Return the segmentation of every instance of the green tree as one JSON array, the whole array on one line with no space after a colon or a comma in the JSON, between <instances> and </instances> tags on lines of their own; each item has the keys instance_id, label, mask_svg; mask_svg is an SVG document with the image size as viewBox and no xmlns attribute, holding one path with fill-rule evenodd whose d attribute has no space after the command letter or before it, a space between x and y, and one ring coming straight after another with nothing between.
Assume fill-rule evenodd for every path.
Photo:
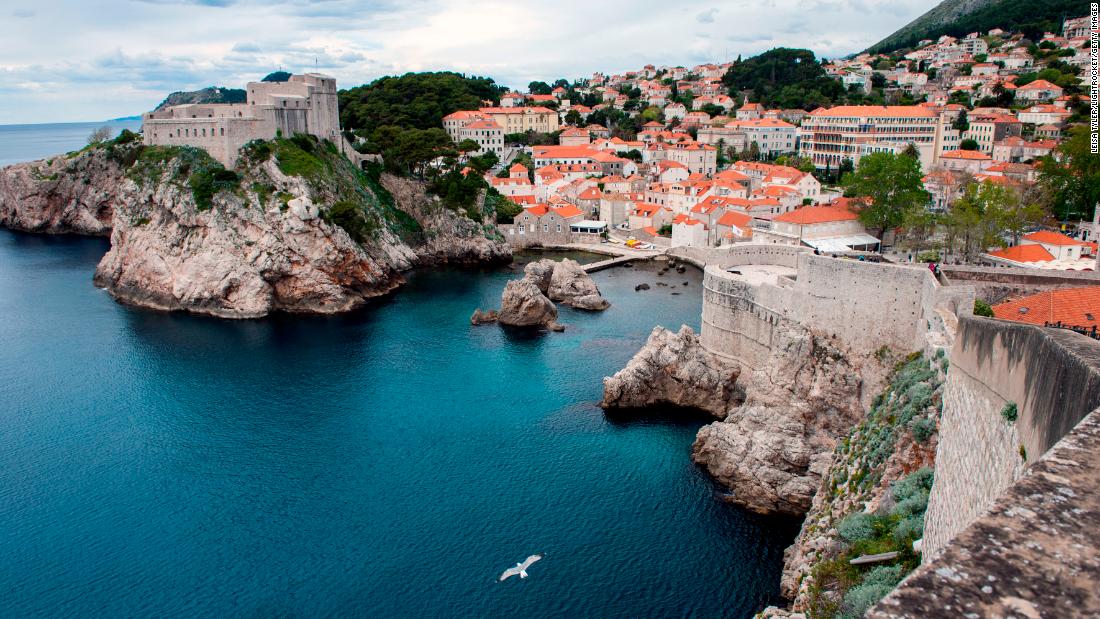
<instances>
[{"instance_id":1,"label":"green tree","mask_svg":"<svg viewBox=\"0 0 1100 619\"><path fill-rule=\"evenodd\" d=\"M960 113L958 117L952 122L952 128L960 132L966 132L969 128L969 124L967 112L964 108Z\"/></svg>"},{"instance_id":2,"label":"green tree","mask_svg":"<svg viewBox=\"0 0 1100 619\"><path fill-rule=\"evenodd\" d=\"M888 230L904 224L908 211L919 208L925 208L931 198L924 188L919 160L912 157L885 152L871 154L862 158L857 169L845 179L846 195L856 198L859 205L859 219L867 227L876 231L879 238Z\"/></svg>"},{"instance_id":3,"label":"green tree","mask_svg":"<svg viewBox=\"0 0 1100 619\"><path fill-rule=\"evenodd\" d=\"M566 124L577 126L581 124L582 118L579 112L574 109L570 109L565 116L565 120Z\"/></svg>"},{"instance_id":4,"label":"green tree","mask_svg":"<svg viewBox=\"0 0 1100 619\"><path fill-rule=\"evenodd\" d=\"M539 95L546 95L551 94L552 90L551 86L545 82L541 81L533 81L528 84L528 90L530 94Z\"/></svg>"},{"instance_id":5,"label":"green tree","mask_svg":"<svg viewBox=\"0 0 1100 619\"><path fill-rule=\"evenodd\" d=\"M971 151L977 151L980 147L976 140L969 138L961 140L958 147L960 150Z\"/></svg>"},{"instance_id":6,"label":"green tree","mask_svg":"<svg viewBox=\"0 0 1100 619\"><path fill-rule=\"evenodd\" d=\"M1090 148L1090 134L1087 127L1078 127L1070 131L1069 138L1059 145L1052 156L1043 157L1038 164L1039 183L1050 194L1049 205L1056 218L1060 220L1077 219L1087 220L1092 218L1094 210L1100 198L1100 155L1092 154Z\"/></svg>"},{"instance_id":7,"label":"green tree","mask_svg":"<svg viewBox=\"0 0 1100 619\"><path fill-rule=\"evenodd\" d=\"M480 145L475 140L467 138L458 143L457 150L461 153L465 155L480 149Z\"/></svg>"}]
</instances>

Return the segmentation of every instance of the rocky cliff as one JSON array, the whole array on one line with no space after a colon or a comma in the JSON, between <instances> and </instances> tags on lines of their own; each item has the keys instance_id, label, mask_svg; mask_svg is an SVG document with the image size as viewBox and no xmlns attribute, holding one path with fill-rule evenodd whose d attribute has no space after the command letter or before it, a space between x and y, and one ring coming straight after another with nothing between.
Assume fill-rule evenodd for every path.
<instances>
[{"instance_id":1,"label":"rocky cliff","mask_svg":"<svg viewBox=\"0 0 1100 619\"><path fill-rule=\"evenodd\" d=\"M783 596L792 601L790 611L771 607L763 616L776 617L808 612L809 616L860 616L920 562L911 544L921 537L936 450L943 381L948 365L945 358L913 357L899 363L886 389L875 397L865 418L838 441L795 543L786 550L781 589ZM857 556L883 552L899 552L894 560L856 568L848 562Z\"/></svg>"},{"instance_id":2,"label":"rocky cliff","mask_svg":"<svg viewBox=\"0 0 1100 619\"><path fill-rule=\"evenodd\" d=\"M745 378L742 387L746 395L745 403L731 411L724 420L700 429L693 448L693 459L733 492L736 502L756 512L801 515L808 510L821 479L828 467L837 440L864 416L861 402L865 376L874 376L873 364L850 355L836 342L795 325L778 331L768 361Z\"/></svg>"},{"instance_id":3,"label":"rocky cliff","mask_svg":"<svg viewBox=\"0 0 1100 619\"><path fill-rule=\"evenodd\" d=\"M489 227L443 207L412 182L359 171L326 143L303 137L250 144L234 170L226 170L201 150L184 147L147 147L125 134L117 140L51 160L0 169L0 223L13 229L54 233L108 234L112 246L95 271L95 282L126 303L166 310L183 310L231 318L259 317L275 311L325 313L347 311L402 284L401 271L420 264L510 261L511 252Z\"/></svg>"},{"instance_id":4,"label":"rocky cliff","mask_svg":"<svg viewBox=\"0 0 1100 619\"><path fill-rule=\"evenodd\" d=\"M625 367L613 376L604 379L604 395L600 405L605 409L635 409L659 405L668 405L705 411L718 419L723 417L744 398L736 383L740 370L707 351L700 345L698 337L690 327L684 326L676 333L661 327L655 328L644 346Z\"/></svg>"}]
</instances>

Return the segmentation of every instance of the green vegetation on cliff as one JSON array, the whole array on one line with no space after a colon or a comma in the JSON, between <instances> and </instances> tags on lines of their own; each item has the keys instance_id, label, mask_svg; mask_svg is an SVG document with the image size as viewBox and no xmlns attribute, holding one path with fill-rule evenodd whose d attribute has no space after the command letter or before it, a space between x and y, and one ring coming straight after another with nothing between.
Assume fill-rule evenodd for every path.
<instances>
[{"instance_id":1,"label":"green vegetation on cliff","mask_svg":"<svg viewBox=\"0 0 1100 619\"><path fill-rule=\"evenodd\" d=\"M826 493L825 510L807 521L811 538L836 528L835 543L820 555L811 569L807 600L809 616L814 618L859 617L920 563L920 556L912 548L913 542L922 537L925 511L933 477L933 471L925 465L899 479L898 467L919 462L934 450L930 442L935 433L941 407L942 383L948 366L941 354L931 360L916 354L898 365L887 388L876 398L866 418L836 448L833 464L822 491ZM897 551L897 559L867 566L852 566L850 561L860 556ZM879 495L878 509L868 512L864 508ZM888 480L890 489L881 491Z\"/></svg>"},{"instance_id":2,"label":"green vegetation on cliff","mask_svg":"<svg viewBox=\"0 0 1100 619\"><path fill-rule=\"evenodd\" d=\"M1037 41L1045 31L1060 33L1063 18L1079 17L1087 14L1087 4L1074 0L1044 0L1040 2L1033 0L944 0L940 4L868 49L872 53L883 53L913 46L922 39L936 39L944 34L959 37L975 31L983 35L991 29L1000 28L1006 31L1021 31L1032 41Z\"/></svg>"}]
</instances>

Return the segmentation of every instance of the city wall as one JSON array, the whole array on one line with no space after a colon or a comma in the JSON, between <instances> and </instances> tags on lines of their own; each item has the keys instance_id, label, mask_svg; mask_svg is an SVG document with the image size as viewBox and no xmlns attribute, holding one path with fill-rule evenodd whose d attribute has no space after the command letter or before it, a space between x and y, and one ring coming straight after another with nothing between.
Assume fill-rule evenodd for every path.
<instances>
[{"instance_id":1,"label":"city wall","mask_svg":"<svg viewBox=\"0 0 1100 619\"><path fill-rule=\"evenodd\" d=\"M1100 524L1100 393L1100 342L1068 331L979 318L963 319L954 348L945 394L934 484L926 516L922 565L865 616L876 618L922 618L943 615L986 617L1055 617L1100 616L1100 538L1095 533ZM1016 403L1017 419L1012 423L1000 413L1008 402Z\"/></svg>"},{"instance_id":2,"label":"city wall","mask_svg":"<svg viewBox=\"0 0 1100 619\"><path fill-rule=\"evenodd\" d=\"M959 314L968 315L972 312L973 290L967 287L947 288L926 268L867 262L812 254L800 248L745 244L727 249L719 255L712 255L715 250L675 251L669 254L693 263L705 262L701 343L709 350L748 369L759 367L770 353L778 329L797 324L838 339L856 353L869 354L884 347L905 352L948 346ZM771 283L751 283L737 274L727 272L726 268L749 265L771 265L795 270L792 275L777 274Z\"/></svg>"},{"instance_id":3,"label":"city wall","mask_svg":"<svg viewBox=\"0 0 1100 619\"><path fill-rule=\"evenodd\" d=\"M926 562L933 559L951 540L986 511L1025 471L1100 403L1100 342L1065 330L1049 329L1002 320L963 317L951 354L951 364L944 393L935 481L927 510L923 549ZM1003 413L1010 404L1016 405L1016 421L1009 421Z\"/></svg>"}]
</instances>

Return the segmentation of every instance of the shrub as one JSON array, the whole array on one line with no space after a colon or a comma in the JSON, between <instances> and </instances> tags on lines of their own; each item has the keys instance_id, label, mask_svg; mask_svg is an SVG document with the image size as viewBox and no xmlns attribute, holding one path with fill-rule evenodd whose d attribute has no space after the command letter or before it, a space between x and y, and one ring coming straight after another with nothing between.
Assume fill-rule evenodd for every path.
<instances>
[{"instance_id":1,"label":"shrub","mask_svg":"<svg viewBox=\"0 0 1100 619\"><path fill-rule=\"evenodd\" d=\"M938 252L933 250L928 250L930 251L925 251L918 254L917 259L918 262L939 262L941 258Z\"/></svg>"},{"instance_id":2,"label":"shrub","mask_svg":"<svg viewBox=\"0 0 1100 619\"><path fill-rule=\"evenodd\" d=\"M351 239L361 243L368 240L374 235L377 225L354 201L343 200L337 202L330 208L325 211L323 217L327 222L338 226L345 230Z\"/></svg>"},{"instance_id":3,"label":"shrub","mask_svg":"<svg viewBox=\"0 0 1100 619\"><path fill-rule=\"evenodd\" d=\"M893 514L903 517L907 517L915 515L923 514L927 507L928 499L928 492L922 489L921 490L896 503L892 511Z\"/></svg>"},{"instance_id":4,"label":"shrub","mask_svg":"<svg viewBox=\"0 0 1100 619\"><path fill-rule=\"evenodd\" d=\"M994 315L992 308L990 304L980 299L975 299L973 313L975 316L993 317Z\"/></svg>"},{"instance_id":5,"label":"shrub","mask_svg":"<svg viewBox=\"0 0 1100 619\"><path fill-rule=\"evenodd\" d=\"M892 565L888 566L879 566L872 569L863 577L862 585L884 585L892 587L897 585L904 575L902 566L898 565Z\"/></svg>"},{"instance_id":6,"label":"shrub","mask_svg":"<svg viewBox=\"0 0 1100 619\"><path fill-rule=\"evenodd\" d=\"M862 617L867 610L893 590L893 585L869 584L861 584L848 590L844 597L844 617Z\"/></svg>"},{"instance_id":7,"label":"shrub","mask_svg":"<svg viewBox=\"0 0 1100 619\"><path fill-rule=\"evenodd\" d=\"M935 422L930 419L918 419L909 426L915 442L923 444L928 441L936 430Z\"/></svg>"},{"instance_id":8,"label":"shrub","mask_svg":"<svg viewBox=\"0 0 1100 619\"><path fill-rule=\"evenodd\" d=\"M1008 423L1014 423L1018 417L1018 410L1015 402L1008 402L1001 411L1001 415Z\"/></svg>"},{"instance_id":9,"label":"shrub","mask_svg":"<svg viewBox=\"0 0 1100 619\"><path fill-rule=\"evenodd\" d=\"M904 543L923 537L924 518L923 514L908 517L898 522L893 532L894 539L899 543Z\"/></svg>"},{"instance_id":10,"label":"shrub","mask_svg":"<svg viewBox=\"0 0 1100 619\"><path fill-rule=\"evenodd\" d=\"M871 539L874 535L873 519L871 515L861 512L857 512L847 516L838 524L838 532L842 538L850 542Z\"/></svg>"},{"instance_id":11,"label":"shrub","mask_svg":"<svg viewBox=\"0 0 1100 619\"><path fill-rule=\"evenodd\" d=\"M892 496L898 504L916 495L929 492L931 489L934 477L932 469L928 467L923 467L894 483L892 490Z\"/></svg>"},{"instance_id":12,"label":"shrub","mask_svg":"<svg viewBox=\"0 0 1100 619\"><path fill-rule=\"evenodd\" d=\"M298 176L312 180L319 178L324 174L327 168L325 162L313 154L314 141L296 135L293 139L280 139L276 140L275 150L276 160L281 171L288 176ZM303 143L308 149L302 147Z\"/></svg>"}]
</instances>

